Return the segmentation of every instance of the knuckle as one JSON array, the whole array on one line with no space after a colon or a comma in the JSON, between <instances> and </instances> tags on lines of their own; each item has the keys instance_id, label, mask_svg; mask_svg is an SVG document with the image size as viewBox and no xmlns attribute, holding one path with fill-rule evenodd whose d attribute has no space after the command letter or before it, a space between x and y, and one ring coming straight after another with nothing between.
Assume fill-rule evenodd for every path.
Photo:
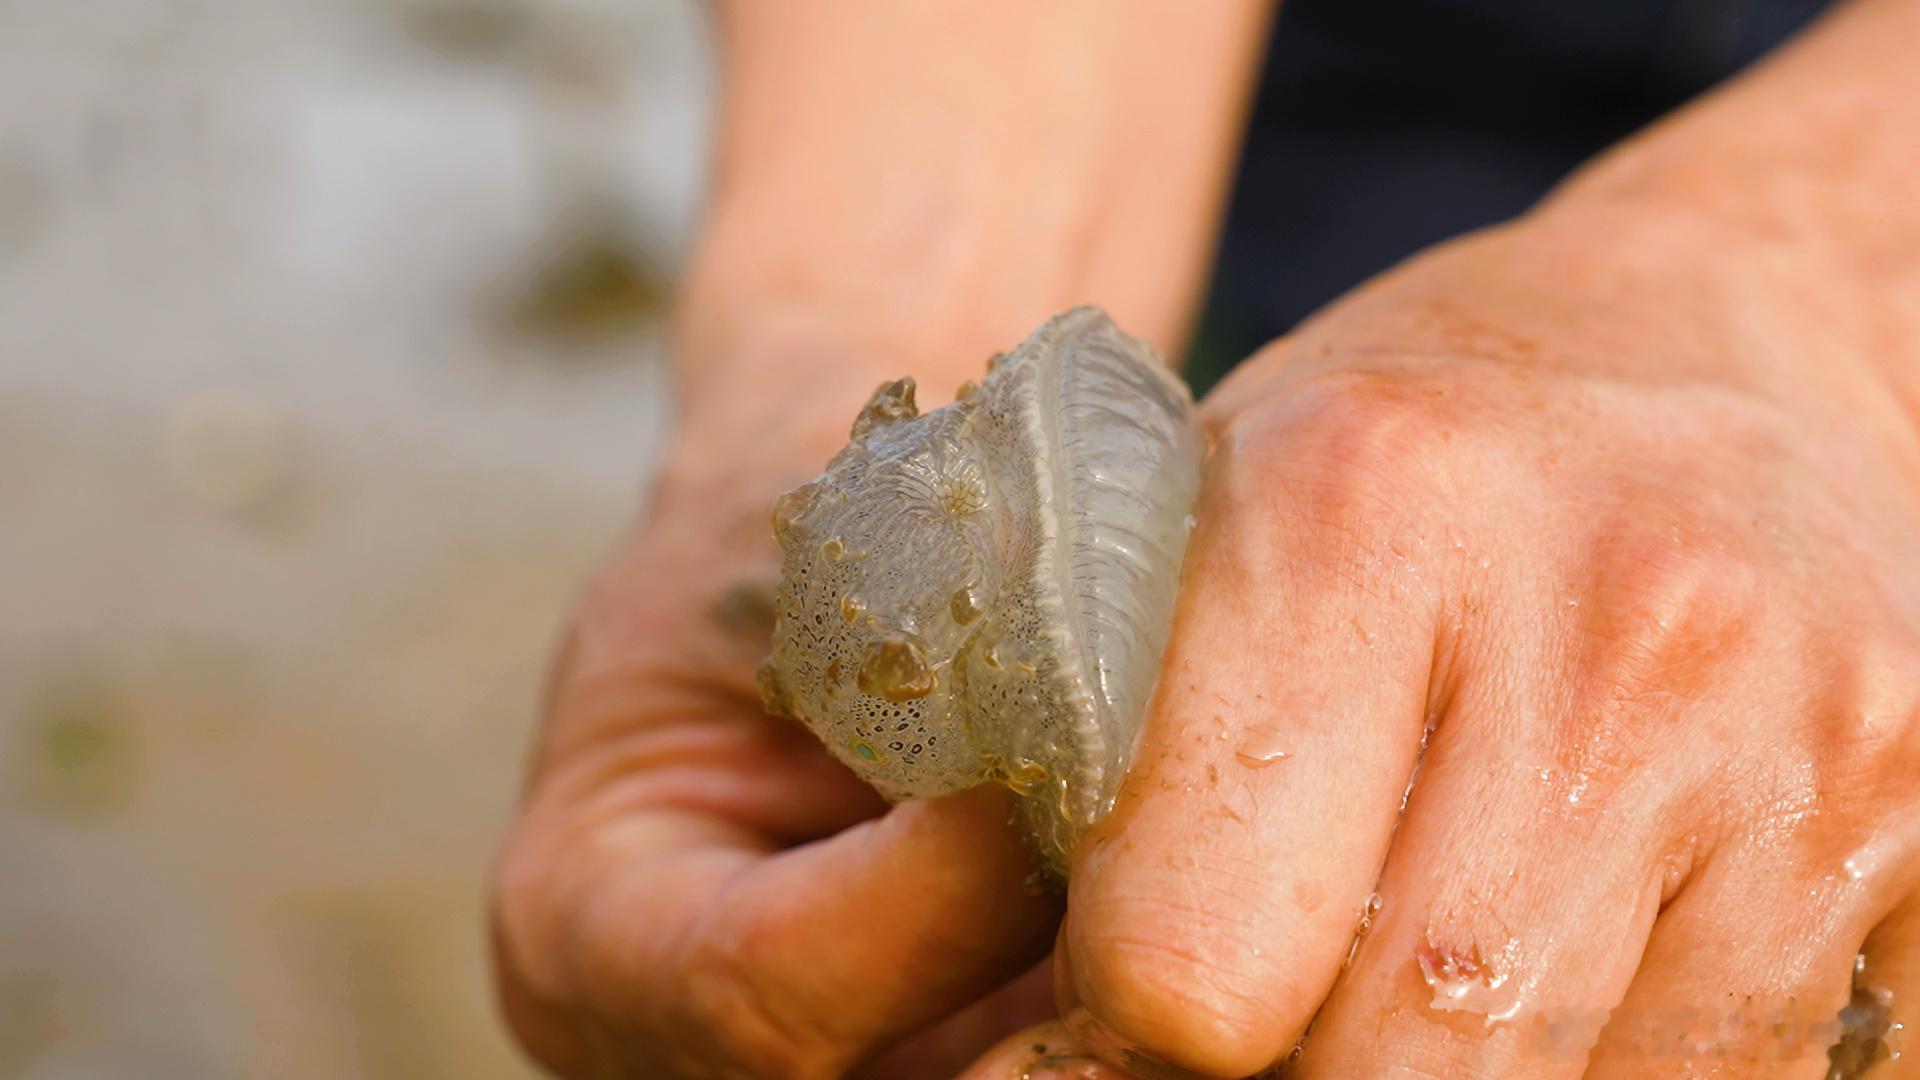
<instances>
[{"instance_id":1,"label":"knuckle","mask_svg":"<svg viewBox=\"0 0 1920 1080\"><path fill-rule=\"evenodd\" d=\"M801 1021L793 1007L757 977L756 952L748 936L708 935L688 952L679 986L692 1024L688 1026L710 1044L710 1059L725 1063L722 1075L750 1077L774 1076L802 1080L835 1076L846 1064L842 1053L817 1026Z\"/></svg>"},{"instance_id":2,"label":"knuckle","mask_svg":"<svg viewBox=\"0 0 1920 1080\"><path fill-rule=\"evenodd\" d=\"M1761 575L1754 561L1727 546L1706 542L1684 543L1640 541L1618 547L1602 564L1604 611L1618 637L1679 645L1716 641L1721 631L1746 625L1759 610L1765 597Z\"/></svg>"},{"instance_id":3,"label":"knuckle","mask_svg":"<svg viewBox=\"0 0 1920 1080\"><path fill-rule=\"evenodd\" d=\"M1703 540L1687 541L1644 533L1614 534L1596 543L1584 588L1573 597L1549 593L1556 612L1570 620L1569 660L1561 669L1563 703L1550 722L1560 758L1583 793L1591 784L1593 805L1638 805L1647 813L1660 813L1693 799L1721 768L1758 752L1745 744L1727 697L1751 696L1735 673L1754 669L1769 624L1765 580L1754 561L1731 546ZM1702 724L1702 715L1728 717ZM1677 755L1676 746L1702 750Z\"/></svg>"},{"instance_id":4,"label":"knuckle","mask_svg":"<svg viewBox=\"0 0 1920 1080\"><path fill-rule=\"evenodd\" d=\"M1871 804L1887 798L1912 799L1910 778L1920 771L1920 643L1878 637L1847 642L1833 667L1814 738L1821 744L1834 789L1865 798Z\"/></svg>"},{"instance_id":5,"label":"knuckle","mask_svg":"<svg viewBox=\"0 0 1920 1080\"><path fill-rule=\"evenodd\" d=\"M523 982L530 991L542 997L557 997L564 980L555 959L561 951L552 946L553 902L550 885L549 861L542 845L524 839L524 825L517 827L500 852L493 869L492 918L497 968Z\"/></svg>"},{"instance_id":6,"label":"knuckle","mask_svg":"<svg viewBox=\"0 0 1920 1080\"><path fill-rule=\"evenodd\" d=\"M1447 450L1441 429L1410 380L1399 376L1343 373L1319 376L1273 400L1237 414L1222 430L1209 465L1209 509L1239 535L1256 540L1277 559L1369 564L1380 562L1394 541L1439 509L1433 465Z\"/></svg>"},{"instance_id":7,"label":"knuckle","mask_svg":"<svg viewBox=\"0 0 1920 1080\"><path fill-rule=\"evenodd\" d=\"M1765 579L1752 559L1728 547L1714 544L1648 540L1613 541L1597 556L1592 609L1586 624L1590 642L1581 669L1585 675L1582 695L1601 705L1700 695L1725 665L1753 644L1766 609Z\"/></svg>"},{"instance_id":8,"label":"knuckle","mask_svg":"<svg viewBox=\"0 0 1920 1080\"><path fill-rule=\"evenodd\" d=\"M1405 376L1355 372L1318 375L1268 404L1242 413L1224 430L1221 442L1264 472L1324 483L1347 482L1342 486L1367 487L1385 480L1400 480L1408 469L1430 455L1441 441L1435 415L1416 381Z\"/></svg>"},{"instance_id":9,"label":"knuckle","mask_svg":"<svg viewBox=\"0 0 1920 1080\"><path fill-rule=\"evenodd\" d=\"M584 1073L589 1065L588 1042L580 1037L574 1027L553 1010L535 998L515 975L496 960L496 999L500 1015L514 1041L541 1067L557 1075L568 1076Z\"/></svg>"},{"instance_id":10,"label":"knuckle","mask_svg":"<svg viewBox=\"0 0 1920 1080\"><path fill-rule=\"evenodd\" d=\"M1289 996L1264 983L1257 960L1258 950L1246 945L1247 927L1226 925L1196 909L1158 901L1131 902L1129 916L1104 919L1097 929L1078 935L1072 953L1077 979L1093 1016L1124 1041L1144 1048L1148 1053L1209 1074L1244 1075L1268 1066L1285 1048L1281 1042L1288 1034L1277 1021L1293 1012L1284 1005Z\"/></svg>"},{"instance_id":11,"label":"knuckle","mask_svg":"<svg viewBox=\"0 0 1920 1080\"><path fill-rule=\"evenodd\" d=\"M540 929L548 899L538 885L544 877L528 864L526 845L509 842L495 869L490 915L489 952L497 1005L508 1029L520 1046L544 1068L559 1075L574 1075L586 1068L589 1042L583 1038L567 1005L561 975L551 962L542 963L556 951L543 946Z\"/></svg>"}]
</instances>

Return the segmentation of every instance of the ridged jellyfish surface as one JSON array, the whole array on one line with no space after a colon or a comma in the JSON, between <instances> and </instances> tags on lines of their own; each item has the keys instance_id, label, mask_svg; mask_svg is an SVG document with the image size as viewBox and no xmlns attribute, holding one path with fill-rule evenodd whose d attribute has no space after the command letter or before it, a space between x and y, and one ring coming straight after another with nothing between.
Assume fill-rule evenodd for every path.
<instances>
[{"instance_id":1,"label":"ridged jellyfish surface","mask_svg":"<svg viewBox=\"0 0 1920 1080\"><path fill-rule=\"evenodd\" d=\"M919 416L911 378L883 385L855 420L850 440L818 479L780 497L772 517L784 557L772 653L760 677L769 708L804 721L837 756L890 800L930 797L997 780L1018 792L1023 821L1036 850L1061 874L1075 840L1107 812L1125 771L1165 644L1203 449L1186 388L1144 342L1123 333L1099 309L1077 308L1051 319L952 404Z\"/></svg>"}]
</instances>

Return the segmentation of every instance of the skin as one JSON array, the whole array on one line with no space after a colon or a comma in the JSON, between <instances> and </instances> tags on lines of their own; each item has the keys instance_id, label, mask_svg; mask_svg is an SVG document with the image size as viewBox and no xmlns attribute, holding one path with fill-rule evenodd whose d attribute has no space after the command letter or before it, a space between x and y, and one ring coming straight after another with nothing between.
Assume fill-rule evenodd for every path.
<instances>
[{"instance_id":1,"label":"skin","mask_svg":"<svg viewBox=\"0 0 1920 1080\"><path fill-rule=\"evenodd\" d=\"M720 9L728 76L713 207L680 311L683 426L646 516L586 594L558 660L524 801L497 868L494 937L507 1019L538 1061L568 1076L874 1076L1247 1075L1285 1058L1313 1022L1290 1076L1822 1076L1858 953L1909 1029L1920 1019L1920 395L1919 4L1858 0L1747 76L1599 159L1522 220L1431 250L1371 282L1254 357L1202 405L1212 443L1174 631L1134 766L1114 813L1077 851L1066 897L1034 889L1001 791L884 808L799 728L761 713L750 676L765 651L771 496L818 470L873 384L912 370L932 402L1052 311L1086 299L1170 350L1189 318L1259 34L1259 5L1050 4L881 5L828 18L784 4ZM1254 769L1236 752L1253 741L1291 756ZM1381 903L1357 949L1353 936L1374 892Z\"/></svg>"}]
</instances>

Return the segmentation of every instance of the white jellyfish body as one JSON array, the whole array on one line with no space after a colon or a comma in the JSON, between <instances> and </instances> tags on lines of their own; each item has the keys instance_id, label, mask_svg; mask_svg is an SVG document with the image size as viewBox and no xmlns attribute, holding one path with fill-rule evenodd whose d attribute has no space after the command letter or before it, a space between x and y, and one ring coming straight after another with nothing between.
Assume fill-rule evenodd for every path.
<instances>
[{"instance_id":1,"label":"white jellyfish body","mask_svg":"<svg viewBox=\"0 0 1920 1080\"><path fill-rule=\"evenodd\" d=\"M1154 684L1167 635L1203 450L1187 390L1145 343L1122 332L1099 309L1077 308L1051 319L951 405L918 416L911 378L882 386L855 421L850 444L833 458L822 477L780 498L773 524L784 556L772 654L761 674L768 707L804 721L837 756L890 800L929 797L996 780L1016 790L1034 848L1060 872L1077 837L1110 809Z\"/></svg>"}]
</instances>

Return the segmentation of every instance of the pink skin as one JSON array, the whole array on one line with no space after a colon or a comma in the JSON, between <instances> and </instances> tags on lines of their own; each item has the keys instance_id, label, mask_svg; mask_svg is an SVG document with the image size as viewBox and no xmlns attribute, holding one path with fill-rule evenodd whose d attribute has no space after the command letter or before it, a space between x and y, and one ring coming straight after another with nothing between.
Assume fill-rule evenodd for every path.
<instances>
[{"instance_id":1,"label":"pink skin","mask_svg":"<svg viewBox=\"0 0 1920 1080\"><path fill-rule=\"evenodd\" d=\"M774 571L764 508L831 453L863 396L898 363L879 349L837 368L806 368L821 320L788 322L801 340L755 383L724 365L690 392L689 419L647 521L585 597L557 670L525 803L496 873L495 935L506 1015L535 1058L567 1075L949 1077L976 1055L968 1080L1113 1065L1136 1075L1244 1076L1283 1060L1313 1023L1289 1076L1820 1076L1858 955L1905 1025L1920 1019L1920 450L1920 117L1920 5L1856 2L1760 72L1600 160L1523 221L1439 248L1373 281L1253 358L1202 405L1213 445L1162 680L1117 810L1077 851L1067 898L1034 890L1001 793L986 791L885 810L798 728L760 713L750 677L766 642L756 595ZM719 289L711 262L691 303L690 349L709 347L725 322L699 305ZM982 336L1010 342L1054 305L1048 301ZM1165 341L1179 304L1128 321ZM922 385L950 385L977 366L984 348ZM1356 950L1355 933L1373 892L1382 900Z\"/></svg>"},{"instance_id":2,"label":"pink skin","mask_svg":"<svg viewBox=\"0 0 1920 1080\"><path fill-rule=\"evenodd\" d=\"M1547 214L1526 229L1452 245L1386 277L1257 359L1207 405L1218 434L1160 692L1118 810L1078 852L1063 943L1071 1030L1119 1061L1130 1050L1206 1076L1244 1076L1281 1057L1317 1015L1297 1076L1381 1075L1400 1068L1449 1075L1647 1075L1685 1067L1677 1054L1650 1060L1643 1018L1693 1008L1713 1062L1731 1074L1783 1054L1771 1016L1829 1021L1845 1003L1860 944L1920 887L1920 795L1910 783L1920 756L1920 506L1910 448L1843 424L1845 401L1774 397L1760 379L1669 333L1658 310L1636 319L1632 295L1666 295L1663 243L1687 242L1680 222L1629 235L1609 255ZM1253 730L1289 733L1291 757L1255 770L1236 754ZM1621 299L1583 315L1561 290L1605 277ZM1384 899L1349 968L1341 969L1368 894ZM1826 1042L1800 1041L1791 1071L1824 1071ZM1397 811L1429 723L1433 731L1404 817ZM1542 1048L1544 1024L1600 1018Z\"/></svg>"}]
</instances>

